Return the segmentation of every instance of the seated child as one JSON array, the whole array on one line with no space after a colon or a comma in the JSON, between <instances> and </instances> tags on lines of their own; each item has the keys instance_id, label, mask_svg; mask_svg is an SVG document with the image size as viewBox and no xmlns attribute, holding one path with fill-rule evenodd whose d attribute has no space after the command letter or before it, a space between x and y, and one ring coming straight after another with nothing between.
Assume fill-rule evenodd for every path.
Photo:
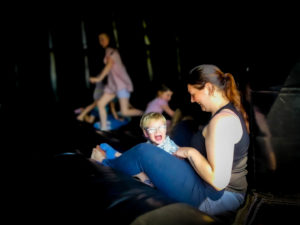
<instances>
[{"instance_id":1,"label":"seated child","mask_svg":"<svg viewBox=\"0 0 300 225\"><path fill-rule=\"evenodd\" d=\"M142 130L144 135L146 138L148 143L155 145L170 154L176 152L179 147L175 143L166 133L166 120L164 116L160 113L155 112L151 112L143 115L140 121L140 126ZM122 154L106 143L102 143L93 149L92 153L91 158L99 162L104 165L107 165L106 160L112 159L118 157ZM144 172L137 175L137 176L141 181L151 186L153 186L151 182Z\"/></svg>"},{"instance_id":2,"label":"seated child","mask_svg":"<svg viewBox=\"0 0 300 225\"><path fill-rule=\"evenodd\" d=\"M151 113L144 114L141 119L140 124L141 129L143 130L144 136L148 139L147 142L153 144L171 154L173 154L176 150L177 152L178 146L170 138L166 133L166 119L161 113L153 112L149 112Z\"/></svg>"},{"instance_id":3,"label":"seated child","mask_svg":"<svg viewBox=\"0 0 300 225\"><path fill-rule=\"evenodd\" d=\"M173 93L171 89L164 85L162 85L158 91L157 94L156 98L155 98L147 104L147 106L144 113L155 112L162 113L164 112L171 117L173 117L174 113L174 112L169 106L169 104L168 104L172 97Z\"/></svg>"}]
</instances>

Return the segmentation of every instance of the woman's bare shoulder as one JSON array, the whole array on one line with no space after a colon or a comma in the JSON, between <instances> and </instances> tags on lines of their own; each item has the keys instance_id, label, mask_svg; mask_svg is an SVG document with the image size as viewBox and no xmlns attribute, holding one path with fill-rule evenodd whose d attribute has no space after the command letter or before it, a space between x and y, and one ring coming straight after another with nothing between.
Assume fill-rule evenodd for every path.
<instances>
[{"instance_id":1,"label":"woman's bare shoulder","mask_svg":"<svg viewBox=\"0 0 300 225\"><path fill-rule=\"evenodd\" d=\"M224 109L212 118L212 119L208 125L208 129L209 131L222 136L227 136L232 138L234 142L236 142L241 138L242 130L242 129L239 117L232 111L230 110L226 110Z\"/></svg>"}]
</instances>

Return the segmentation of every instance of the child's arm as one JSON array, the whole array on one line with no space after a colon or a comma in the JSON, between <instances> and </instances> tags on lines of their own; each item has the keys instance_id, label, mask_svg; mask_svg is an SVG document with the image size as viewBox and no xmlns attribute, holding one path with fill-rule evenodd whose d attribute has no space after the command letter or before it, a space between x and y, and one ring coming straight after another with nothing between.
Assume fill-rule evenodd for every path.
<instances>
[{"instance_id":1,"label":"child's arm","mask_svg":"<svg viewBox=\"0 0 300 225\"><path fill-rule=\"evenodd\" d=\"M163 105L162 107L165 112L171 117L173 117L174 113L174 111L168 106L170 105Z\"/></svg>"},{"instance_id":2,"label":"child's arm","mask_svg":"<svg viewBox=\"0 0 300 225\"><path fill-rule=\"evenodd\" d=\"M111 69L113 64L113 60L110 58L108 58L108 62L107 63L101 72L97 77L91 77L90 80L91 83L96 83L102 81L108 74Z\"/></svg>"}]
</instances>

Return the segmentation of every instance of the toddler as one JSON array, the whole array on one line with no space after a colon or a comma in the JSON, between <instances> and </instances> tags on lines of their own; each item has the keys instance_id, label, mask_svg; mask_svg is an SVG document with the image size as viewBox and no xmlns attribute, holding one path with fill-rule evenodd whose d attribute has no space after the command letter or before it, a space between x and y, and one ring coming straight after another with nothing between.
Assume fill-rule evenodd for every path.
<instances>
[{"instance_id":1,"label":"toddler","mask_svg":"<svg viewBox=\"0 0 300 225\"><path fill-rule=\"evenodd\" d=\"M161 113L155 112L151 112L143 115L140 121L140 126L142 130L144 135L147 139L147 142L152 144L160 148L170 154L173 154L179 148L174 141L170 139L170 138L166 133L167 129L166 124L166 119ZM97 161L101 162L101 164L106 165L106 160L114 159L115 157L119 157L122 153L119 152L113 148L113 147L106 143L103 143L94 148L92 153L91 158ZM153 187L153 185L147 176L142 172L136 176L143 182Z\"/></svg>"}]
</instances>

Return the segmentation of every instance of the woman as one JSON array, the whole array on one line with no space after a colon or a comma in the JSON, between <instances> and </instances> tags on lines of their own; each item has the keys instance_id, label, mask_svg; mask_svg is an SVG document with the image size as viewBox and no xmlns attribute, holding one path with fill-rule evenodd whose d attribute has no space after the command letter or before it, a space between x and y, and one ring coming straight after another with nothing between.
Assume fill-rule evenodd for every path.
<instances>
[{"instance_id":1,"label":"woman","mask_svg":"<svg viewBox=\"0 0 300 225\"><path fill-rule=\"evenodd\" d=\"M94 83L101 82L108 75L108 80L107 84L104 89L104 93L101 97L97 102L98 107L101 126L101 130L107 130L111 129L107 126L107 113L105 108L107 104L113 100L117 95L119 102L122 116L139 116L143 114L143 111L136 109L131 107L129 102L130 94L133 90L133 85L131 80L122 61L118 50L109 46L110 42L110 39L107 33L102 33L98 36L100 45L105 49L105 55L104 60L105 66L101 72L97 77L91 77L90 82Z\"/></svg>"},{"instance_id":2,"label":"woman","mask_svg":"<svg viewBox=\"0 0 300 225\"><path fill-rule=\"evenodd\" d=\"M211 117L208 123L202 131L199 149L188 147L181 147L173 154L179 157L173 157L165 152L160 150L154 146L147 144L141 144L125 152L121 156L111 160L106 160L109 166L115 169L120 170L132 176L143 171L150 179L158 190L179 202L184 202L196 207L207 214L215 216L234 212L240 207L243 202L247 187L246 175L247 173L246 167L249 142L248 127L247 116L241 104L240 95L237 89L233 76L228 73L224 73L217 67L213 65L200 65L191 70L188 78L187 85L188 91L191 96L191 101L200 105L203 111L211 112ZM95 159L101 162L104 158L103 154L98 151ZM97 150L93 149L94 154Z\"/></svg>"}]
</instances>

